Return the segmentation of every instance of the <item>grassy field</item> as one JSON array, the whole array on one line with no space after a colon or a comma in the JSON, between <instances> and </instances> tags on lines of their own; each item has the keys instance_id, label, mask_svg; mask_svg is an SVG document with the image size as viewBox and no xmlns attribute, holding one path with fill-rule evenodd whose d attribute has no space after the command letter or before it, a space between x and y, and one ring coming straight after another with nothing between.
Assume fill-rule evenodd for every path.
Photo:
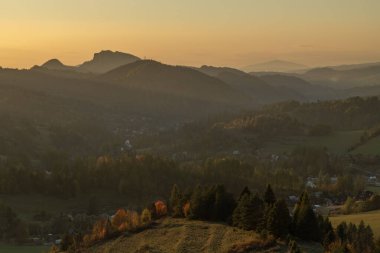
<instances>
[{"instance_id":1,"label":"grassy field","mask_svg":"<svg viewBox=\"0 0 380 253\"><path fill-rule=\"evenodd\" d=\"M376 155L380 155L380 136L379 136L375 138L370 140L370 141L361 146L360 146L351 153L357 154L361 154Z\"/></svg>"},{"instance_id":2,"label":"grassy field","mask_svg":"<svg viewBox=\"0 0 380 253\"><path fill-rule=\"evenodd\" d=\"M308 146L325 147L331 152L338 154L342 154L346 152L348 148L359 141L363 131L359 130L354 131L344 131L336 132L331 135L327 136L298 136L282 138L279 138L274 141L269 142L265 145L264 150L269 152L276 153L282 153L291 151L298 146Z\"/></svg>"},{"instance_id":3,"label":"grassy field","mask_svg":"<svg viewBox=\"0 0 380 253\"><path fill-rule=\"evenodd\" d=\"M216 253L230 252L230 250L244 244L251 243L259 245L261 241L257 233L250 231L245 231L229 226L217 223L204 222L198 221L192 221L184 219L165 219L160 224L153 228L145 230L139 233L128 236L121 237L90 248L87 253L96 253L111 252L115 253L142 252L167 253L191 253L195 252ZM280 243L269 248L263 249L258 248L254 252L286 252L287 248L284 244ZM319 244L301 243L304 250L310 253L320 253L324 251Z\"/></svg>"},{"instance_id":4,"label":"grassy field","mask_svg":"<svg viewBox=\"0 0 380 253\"><path fill-rule=\"evenodd\" d=\"M330 219L334 227L335 227L340 223L344 221L348 222L347 223L351 222L355 224L359 224L362 220L366 223L364 224L369 224L373 230L375 237L375 238L380 237L380 210L376 210L378 211L375 211L363 213L348 215L343 215L332 217L330 217Z\"/></svg>"},{"instance_id":5,"label":"grassy field","mask_svg":"<svg viewBox=\"0 0 380 253\"><path fill-rule=\"evenodd\" d=\"M40 246L16 246L4 245L0 244L0 253L43 253L48 252L49 248L50 247Z\"/></svg>"},{"instance_id":6,"label":"grassy field","mask_svg":"<svg viewBox=\"0 0 380 253\"><path fill-rule=\"evenodd\" d=\"M371 191L378 195L380 195L380 187L378 186L368 186L367 185L366 190Z\"/></svg>"}]
</instances>

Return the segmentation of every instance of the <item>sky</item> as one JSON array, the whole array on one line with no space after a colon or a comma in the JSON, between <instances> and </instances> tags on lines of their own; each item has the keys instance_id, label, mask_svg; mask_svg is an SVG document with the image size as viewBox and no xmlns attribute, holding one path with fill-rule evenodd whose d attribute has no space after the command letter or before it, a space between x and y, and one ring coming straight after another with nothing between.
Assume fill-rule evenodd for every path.
<instances>
[{"instance_id":1,"label":"sky","mask_svg":"<svg viewBox=\"0 0 380 253\"><path fill-rule=\"evenodd\" d=\"M51 58L57 58L67 65L77 65L92 58L93 53L106 49L126 52L170 64L199 66L207 65L241 67L248 65L271 60L286 60L310 66L318 66L380 61L380 0L375 0L0 0L0 67L25 68L41 64Z\"/></svg>"}]
</instances>

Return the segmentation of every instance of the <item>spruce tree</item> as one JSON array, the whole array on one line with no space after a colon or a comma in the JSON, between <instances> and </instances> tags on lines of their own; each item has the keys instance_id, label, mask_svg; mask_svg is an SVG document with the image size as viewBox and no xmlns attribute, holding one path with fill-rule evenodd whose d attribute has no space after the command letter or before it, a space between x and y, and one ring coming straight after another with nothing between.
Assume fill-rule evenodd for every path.
<instances>
[{"instance_id":1,"label":"spruce tree","mask_svg":"<svg viewBox=\"0 0 380 253\"><path fill-rule=\"evenodd\" d=\"M326 249L331 243L333 243L336 239L336 238L334 230L332 225L328 217L324 218L323 216L319 215L318 216L319 228L320 232L321 242Z\"/></svg>"},{"instance_id":2,"label":"spruce tree","mask_svg":"<svg viewBox=\"0 0 380 253\"><path fill-rule=\"evenodd\" d=\"M355 240L352 241L353 248L355 249L355 252L368 253L369 253L373 252L375 247L374 242L372 229L368 226L366 227L363 221L361 221L359 225L355 234Z\"/></svg>"},{"instance_id":3,"label":"spruce tree","mask_svg":"<svg viewBox=\"0 0 380 253\"><path fill-rule=\"evenodd\" d=\"M366 229L366 233L367 249L370 251L368 252L373 252L375 249L374 234L372 228L368 225L367 225Z\"/></svg>"},{"instance_id":4,"label":"spruce tree","mask_svg":"<svg viewBox=\"0 0 380 253\"><path fill-rule=\"evenodd\" d=\"M278 200L270 210L267 219L267 225L266 227L269 232L276 237L284 237L289 233L289 229L291 222L291 218L289 212L289 210L285 201L283 200Z\"/></svg>"},{"instance_id":5,"label":"spruce tree","mask_svg":"<svg viewBox=\"0 0 380 253\"><path fill-rule=\"evenodd\" d=\"M304 240L320 241L320 234L319 225L315 214L310 204L308 193L304 192L301 199L297 205L294 213L294 217L293 224L295 235Z\"/></svg>"},{"instance_id":6,"label":"spruce tree","mask_svg":"<svg viewBox=\"0 0 380 253\"><path fill-rule=\"evenodd\" d=\"M347 228L348 230L347 223L345 222L343 222L339 224L336 229L336 234L341 243L343 243L347 242Z\"/></svg>"},{"instance_id":7,"label":"spruce tree","mask_svg":"<svg viewBox=\"0 0 380 253\"><path fill-rule=\"evenodd\" d=\"M213 220L218 221L227 221L227 219L231 218L232 213L235 207L236 206L235 201L232 195L228 193L223 185L217 185L215 189L214 196L215 194L215 199L213 207L213 214L212 216Z\"/></svg>"},{"instance_id":8,"label":"spruce tree","mask_svg":"<svg viewBox=\"0 0 380 253\"><path fill-rule=\"evenodd\" d=\"M250 197L250 193L246 193L246 194L241 195L237 204L237 205L234 210L232 216L232 225L237 227L241 228L243 227L242 214L243 206L248 205L248 202L251 196Z\"/></svg>"},{"instance_id":9,"label":"spruce tree","mask_svg":"<svg viewBox=\"0 0 380 253\"><path fill-rule=\"evenodd\" d=\"M239 196L237 204L232 214L232 225L237 227L242 228L243 227L242 222L242 212L243 206L247 205L248 202L251 197L251 193L247 186L245 187Z\"/></svg>"},{"instance_id":10,"label":"spruce tree","mask_svg":"<svg viewBox=\"0 0 380 253\"><path fill-rule=\"evenodd\" d=\"M274 193L272 189L270 184L268 184L266 190L264 194L264 200L266 204L266 205L271 206L276 202L276 198Z\"/></svg>"},{"instance_id":11,"label":"spruce tree","mask_svg":"<svg viewBox=\"0 0 380 253\"><path fill-rule=\"evenodd\" d=\"M201 219L206 215L204 215L206 208L205 204L203 200L203 190L199 185L194 191L191 197L190 202L190 218L195 219Z\"/></svg>"},{"instance_id":12,"label":"spruce tree","mask_svg":"<svg viewBox=\"0 0 380 253\"><path fill-rule=\"evenodd\" d=\"M177 185L175 184L172 189L170 198L169 203L169 208L171 213L173 217L183 217L182 206L182 195Z\"/></svg>"},{"instance_id":13,"label":"spruce tree","mask_svg":"<svg viewBox=\"0 0 380 253\"><path fill-rule=\"evenodd\" d=\"M354 224L350 222L347 228L347 240L350 244L351 243L356 240L357 226Z\"/></svg>"},{"instance_id":14,"label":"spruce tree","mask_svg":"<svg viewBox=\"0 0 380 253\"><path fill-rule=\"evenodd\" d=\"M251 195L251 193L248 187L244 187L244 188L240 194L238 200L239 202L241 198L246 194Z\"/></svg>"},{"instance_id":15,"label":"spruce tree","mask_svg":"<svg viewBox=\"0 0 380 253\"><path fill-rule=\"evenodd\" d=\"M257 195L253 196L246 194L244 194L239 202L237 207L234 212L233 217L233 223L234 225L246 230L258 230L263 219L264 213L264 203L262 199Z\"/></svg>"}]
</instances>

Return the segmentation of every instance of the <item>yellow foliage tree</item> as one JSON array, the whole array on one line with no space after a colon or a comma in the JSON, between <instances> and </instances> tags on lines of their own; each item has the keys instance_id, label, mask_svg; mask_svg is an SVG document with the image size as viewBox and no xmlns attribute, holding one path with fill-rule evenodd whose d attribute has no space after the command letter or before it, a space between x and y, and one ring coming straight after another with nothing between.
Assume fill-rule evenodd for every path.
<instances>
[{"instance_id":1,"label":"yellow foliage tree","mask_svg":"<svg viewBox=\"0 0 380 253\"><path fill-rule=\"evenodd\" d=\"M151 222L151 213L148 209L144 209L141 215L141 223L144 225L150 224Z\"/></svg>"},{"instance_id":2,"label":"yellow foliage tree","mask_svg":"<svg viewBox=\"0 0 380 253\"><path fill-rule=\"evenodd\" d=\"M112 218L112 223L113 227L120 231L125 231L125 223L128 222L128 211L127 211L124 209L118 209L114 216Z\"/></svg>"}]
</instances>

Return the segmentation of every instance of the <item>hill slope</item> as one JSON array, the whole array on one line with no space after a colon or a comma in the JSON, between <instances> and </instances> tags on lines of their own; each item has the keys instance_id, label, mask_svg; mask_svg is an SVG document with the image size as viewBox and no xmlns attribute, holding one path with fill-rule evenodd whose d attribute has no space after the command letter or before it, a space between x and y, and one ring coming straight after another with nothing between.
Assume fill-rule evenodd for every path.
<instances>
[{"instance_id":1,"label":"hill slope","mask_svg":"<svg viewBox=\"0 0 380 253\"><path fill-rule=\"evenodd\" d=\"M262 76L259 77L269 84L274 87L290 89L302 95L304 98L313 100L318 99L326 99L335 98L337 95L333 89L326 87L314 85L298 77L289 75L281 74L270 74Z\"/></svg>"},{"instance_id":2,"label":"hill slope","mask_svg":"<svg viewBox=\"0 0 380 253\"><path fill-rule=\"evenodd\" d=\"M303 78L313 83L327 86L332 87L345 89L346 88L360 87L367 86L380 85L380 65L375 65L373 66L363 67L345 70L337 70L333 68L326 67L313 69L309 71L302 75Z\"/></svg>"},{"instance_id":3,"label":"hill slope","mask_svg":"<svg viewBox=\"0 0 380 253\"><path fill-rule=\"evenodd\" d=\"M89 249L86 253L102 253L106 252L119 253L187 253L202 252L206 253L263 252L286 252L286 246L274 243L264 243L255 232L242 230L221 224L181 219L166 219L156 227L135 234L118 238L95 246ZM324 252L321 246L313 243L307 244L301 243L301 247L308 252Z\"/></svg>"},{"instance_id":4,"label":"hill slope","mask_svg":"<svg viewBox=\"0 0 380 253\"><path fill-rule=\"evenodd\" d=\"M139 61L119 67L103 75L102 78L117 84L129 87L175 95L180 95L186 97L190 97L207 100L208 101L217 101L235 103L240 102L245 100L248 101L248 97L224 83L220 80L207 75L191 68L186 67L166 65L152 60L142 60L144 61Z\"/></svg>"},{"instance_id":5,"label":"hill slope","mask_svg":"<svg viewBox=\"0 0 380 253\"><path fill-rule=\"evenodd\" d=\"M202 66L199 70L206 74L217 78L250 97L250 98L259 103L266 103L275 102L292 99L301 99L302 97L292 91L274 87L270 85L264 80L258 77L251 75L239 70L231 68L223 67Z\"/></svg>"},{"instance_id":6,"label":"hill slope","mask_svg":"<svg viewBox=\"0 0 380 253\"><path fill-rule=\"evenodd\" d=\"M98 79L96 76L79 74L71 71L66 72L35 68L31 70L20 70L0 69L0 117L3 124L8 123L9 126L3 126L3 130L0 135L0 155L20 154L21 152L36 157L35 151L39 153L48 150L53 147L61 148L63 141L69 139L78 140L78 135L82 137L89 133L88 129L102 128L102 131L87 137L79 144L66 146L65 150L70 154L79 154L77 148L83 147L82 151L87 153L91 148L95 152L112 140L117 129L118 142L124 142L127 137L136 136L135 132L150 132L162 127L167 128L188 120L199 119L218 112L239 109L230 103L223 103L213 97L219 96L231 102L240 100L230 94L230 88L222 82L207 76L215 84L222 84L222 92L212 90L208 92L206 88L199 86L193 89L192 97L179 95L181 90L176 93L163 93L153 89L147 90ZM199 82L194 78L195 85L205 85L209 83ZM73 137L64 137L61 130L68 134ZM101 138L101 142L96 141L96 145L90 143ZM54 138L58 136L60 140L52 142ZM175 83L184 84L180 79ZM30 138L36 142L25 141ZM198 76L203 74L195 71ZM185 84L192 86L191 82ZM41 135L35 134L36 130Z\"/></svg>"}]
</instances>

